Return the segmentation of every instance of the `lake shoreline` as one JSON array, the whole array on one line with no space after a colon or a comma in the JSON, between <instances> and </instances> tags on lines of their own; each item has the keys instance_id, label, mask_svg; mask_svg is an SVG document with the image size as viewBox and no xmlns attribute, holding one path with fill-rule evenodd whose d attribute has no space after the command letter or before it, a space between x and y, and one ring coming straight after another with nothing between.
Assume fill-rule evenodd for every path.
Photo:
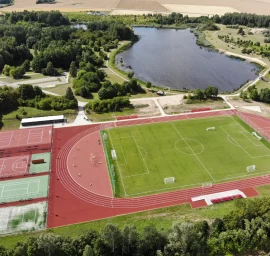
<instances>
[{"instance_id":1,"label":"lake shoreline","mask_svg":"<svg viewBox=\"0 0 270 256\"><path fill-rule=\"evenodd\" d=\"M120 58L123 58L123 55L120 54L125 53L131 49L134 51L134 42L122 49L115 54L115 58L114 67L116 69L121 73L127 75L127 73L131 71L136 71L136 67L134 70L134 67L124 60L124 63L120 63ZM256 74L254 74L253 70L256 70L257 73L261 72L262 68L258 68L257 64L255 65L251 61L250 65L254 65L246 69L247 79L239 79L238 75L236 81L241 81L233 84L237 84L237 86L230 85L232 89L224 88L218 88L223 92L233 92L241 87L245 84L247 80L252 80L256 79ZM170 83L165 83L161 84L155 83L157 82L150 81L156 88L165 89L170 88L177 91L184 92L195 90L197 88L205 89L203 88L207 85L200 85L204 84L199 82L200 86L192 88L187 86L177 87L177 85L173 87ZM196 40L196 46L200 48L200 49L209 50L210 48L210 52L218 53L218 50L211 48L205 47L201 45L199 46ZM135 77L138 81L142 81L145 85L148 80L143 78L141 74L139 76L135 73ZM171 30L168 28L164 29L168 31L184 31L186 34L187 29L176 29L174 28ZM151 27L147 26L138 26L133 28L136 30L144 28L145 29L152 29ZM152 28L156 31L163 31L163 29L159 28ZM226 57L231 57L230 54L226 54ZM246 60L246 58L241 58L240 61ZM139 39L138 43L141 43L142 38ZM188 30L191 34L194 31ZM196 37L193 33L191 37ZM211 85L216 86L216 84L208 84ZM241 67L239 67L240 72L241 74ZM256 61L252 61L261 64L262 64ZM165 46L164 51L167 50ZM234 83L231 80L231 84ZM142 36L139 34L140 38ZM227 63L232 64L228 62L228 60ZM203 82L203 80L199 81ZM146 52L147 54L147 49Z\"/></svg>"}]
</instances>

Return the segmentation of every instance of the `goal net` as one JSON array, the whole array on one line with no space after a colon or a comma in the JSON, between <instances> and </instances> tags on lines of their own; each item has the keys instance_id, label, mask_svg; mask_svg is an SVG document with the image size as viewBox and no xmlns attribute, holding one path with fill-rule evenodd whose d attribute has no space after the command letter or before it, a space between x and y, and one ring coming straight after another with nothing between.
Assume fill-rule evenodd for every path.
<instances>
[{"instance_id":1,"label":"goal net","mask_svg":"<svg viewBox=\"0 0 270 256\"><path fill-rule=\"evenodd\" d=\"M113 150L115 149L111 150L112 159L115 160L117 160L117 155L115 150Z\"/></svg>"},{"instance_id":2,"label":"goal net","mask_svg":"<svg viewBox=\"0 0 270 256\"><path fill-rule=\"evenodd\" d=\"M104 132L103 135L103 139L106 140L108 139L108 137L107 133Z\"/></svg>"},{"instance_id":3,"label":"goal net","mask_svg":"<svg viewBox=\"0 0 270 256\"><path fill-rule=\"evenodd\" d=\"M164 183L166 184L170 184L175 182L175 178L173 177L166 177L168 178L164 178Z\"/></svg>"},{"instance_id":4,"label":"goal net","mask_svg":"<svg viewBox=\"0 0 270 256\"><path fill-rule=\"evenodd\" d=\"M252 135L256 137L259 141L260 140L263 138L259 136L256 132L252 132Z\"/></svg>"},{"instance_id":5,"label":"goal net","mask_svg":"<svg viewBox=\"0 0 270 256\"><path fill-rule=\"evenodd\" d=\"M249 172L255 171L256 169L256 165L250 165L252 166L247 166L246 170Z\"/></svg>"},{"instance_id":6,"label":"goal net","mask_svg":"<svg viewBox=\"0 0 270 256\"><path fill-rule=\"evenodd\" d=\"M206 128L206 131L211 131L215 130L215 127L210 127Z\"/></svg>"},{"instance_id":7,"label":"goal net","mask_svg":"<svg viewBox=\"0 0 270 256\"><path fill-rule=\"evenodd\" d=\"M205 182L207 183L202 183L202 188L211 188L212 187L212 183L210 182Z\"/></svg>"}]
</instances>

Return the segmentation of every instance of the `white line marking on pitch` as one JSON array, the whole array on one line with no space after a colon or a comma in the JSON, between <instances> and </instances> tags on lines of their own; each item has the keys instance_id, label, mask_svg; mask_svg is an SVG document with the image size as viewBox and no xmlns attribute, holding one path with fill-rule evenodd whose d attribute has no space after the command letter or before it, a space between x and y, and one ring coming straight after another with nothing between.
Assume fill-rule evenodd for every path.
<instances>
[{"instance_id":1,"label":"white line marking on pitch","mask_svg":"<svg viewBox=\"0 0 270 256\"><path fill-rule=\"evenodd\" d=\"M243 135L244 136L255 146L257 147L261 147L262 145L259 144L261 143L256 143L258 144L254 143L254 141L252 141L246 134L246 132L249 136L251 134L246 131L241 131L241 132ZM258 142L257 140L256 142Z\"/></svg>"},{"instance_id":2,"label":"white line marking on pitch","mask_svg":"<svg viewBox=\"0 0 270 256\"><path fill-rule=\"evenodd\" d=\"M252 156L236 141L224 128L223 130L223 125L219 127L235 142L250 158L259 158L263 157L270 156L270 155L266 155L258 156L254 157L256 156ZM241 128L243 127L239 124L237 123L233 125L237 125L241 127ZM270 151L263 143L262 145L269 151Z\"/></svg>"},{"instance_id":3,"label":"white line marking on pitch","mask_svg":"<svg viewBox=\"0 0 270 256\"><path fill-rule=\"evenodd\" d=\"M124 190L125 195L128 196L126 192L125 186L123 181L122 172L121 174L121 169L117 161L116 161L118 168L121 180L122 185ZM108 136L112 147L114 147L112 141L110 137L110 131L108 128L107 132L108 131L109 136ZM108 153L109 155L109 152ZM115 185L116 187L116 184Z\"/></svg>"},{"instance_id":4,"label":"white line marking on pitch","mask_svg":"<svg viewBox=\"0 0 270 256\"><path fill-rule=\"evenodd\" d=\"M178 130L174 125L172 122L171 124L178 134L180 135L183 140L193 153L194 155L201 164L212 179L214 182L215 180L211 174L199 158L195 153L188 143L186 141L183 136L182 136Z\"/></svg>"},{"instance_id":5,"label":"white line marking on pitch","mask_svg":"<svg viewBox=\"0 0 270 256\"><path fill-rule=\"evenodd\" d=\"M139 152L143 161L145 166L147 170L147 174L149 174L149 170L147 166L144 158L143 157L141 152L139 148L140 148L138 145L136 140L134 136L132 136L136 145Z\"/></svg>"}]
</instances>

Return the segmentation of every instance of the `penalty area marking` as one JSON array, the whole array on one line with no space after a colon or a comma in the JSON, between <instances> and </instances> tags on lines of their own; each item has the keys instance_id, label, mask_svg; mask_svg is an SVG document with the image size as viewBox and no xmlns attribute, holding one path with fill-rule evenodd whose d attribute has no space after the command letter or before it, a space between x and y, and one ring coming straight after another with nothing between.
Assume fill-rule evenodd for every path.
<instances>
[{"instance_id":1,"label":"penalty area marking","mask_svg":"<svg viewBox=\"0 0 270 256\"><path fill-rule=\"evenodd\" d=\"M146 168L147 172L148 175L150 173L145 161L145 159L144 159L140 150L140 147L138 145L136 140L134 136L132 136L138 150L140 154Z\"/></svg>"},{"instance_id":2,"label":"penalty area marking","mask_svg":"<svg viewBox=\"0 0 270 256\"><path fill-rule=\"evenodd\" d=\"M255 157L250 155L236 140L224 129L223 128L222 126L219 127L228 135L227 138L230 137L235 143L232 143L232 140L231 142L228 138L229 142L230 142L234 145L236 146L236 145L242 149L250 158L258 158L270 156L270 155L265 155L257 156ZM262 144L268 151L270 151L266 146ZM235 124L233 125L240 125L237 123ZM226 126L228 125L223 125ZM261 141L260 143L262 143Z\"/></svg>"}]
</instances>

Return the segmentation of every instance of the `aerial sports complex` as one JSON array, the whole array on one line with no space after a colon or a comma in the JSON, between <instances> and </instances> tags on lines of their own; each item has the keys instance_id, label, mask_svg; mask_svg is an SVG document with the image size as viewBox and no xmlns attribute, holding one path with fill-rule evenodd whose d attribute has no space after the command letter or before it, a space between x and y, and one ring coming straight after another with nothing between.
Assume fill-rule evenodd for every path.
<instances>
[{"instance_id":1,"label":"aerial sports complex","mask_svg":"<svg viewBox=\"0 0 270 256\"><path fill-rule=\"evenodd\" d=\"M220 111L209 111L159 117L130 119L90 125L62 127L45 126L0 132L0 234L12 233L30 226L34 229L50 228L142 211L182 204L190 204L192 208L201 207L231 200L242 200L247 197L257 196L256 187L270 183L269 161L270 157L270 119L252 114L239 112L235 110L224 110Z\"/></svg>"}]
</instances>

